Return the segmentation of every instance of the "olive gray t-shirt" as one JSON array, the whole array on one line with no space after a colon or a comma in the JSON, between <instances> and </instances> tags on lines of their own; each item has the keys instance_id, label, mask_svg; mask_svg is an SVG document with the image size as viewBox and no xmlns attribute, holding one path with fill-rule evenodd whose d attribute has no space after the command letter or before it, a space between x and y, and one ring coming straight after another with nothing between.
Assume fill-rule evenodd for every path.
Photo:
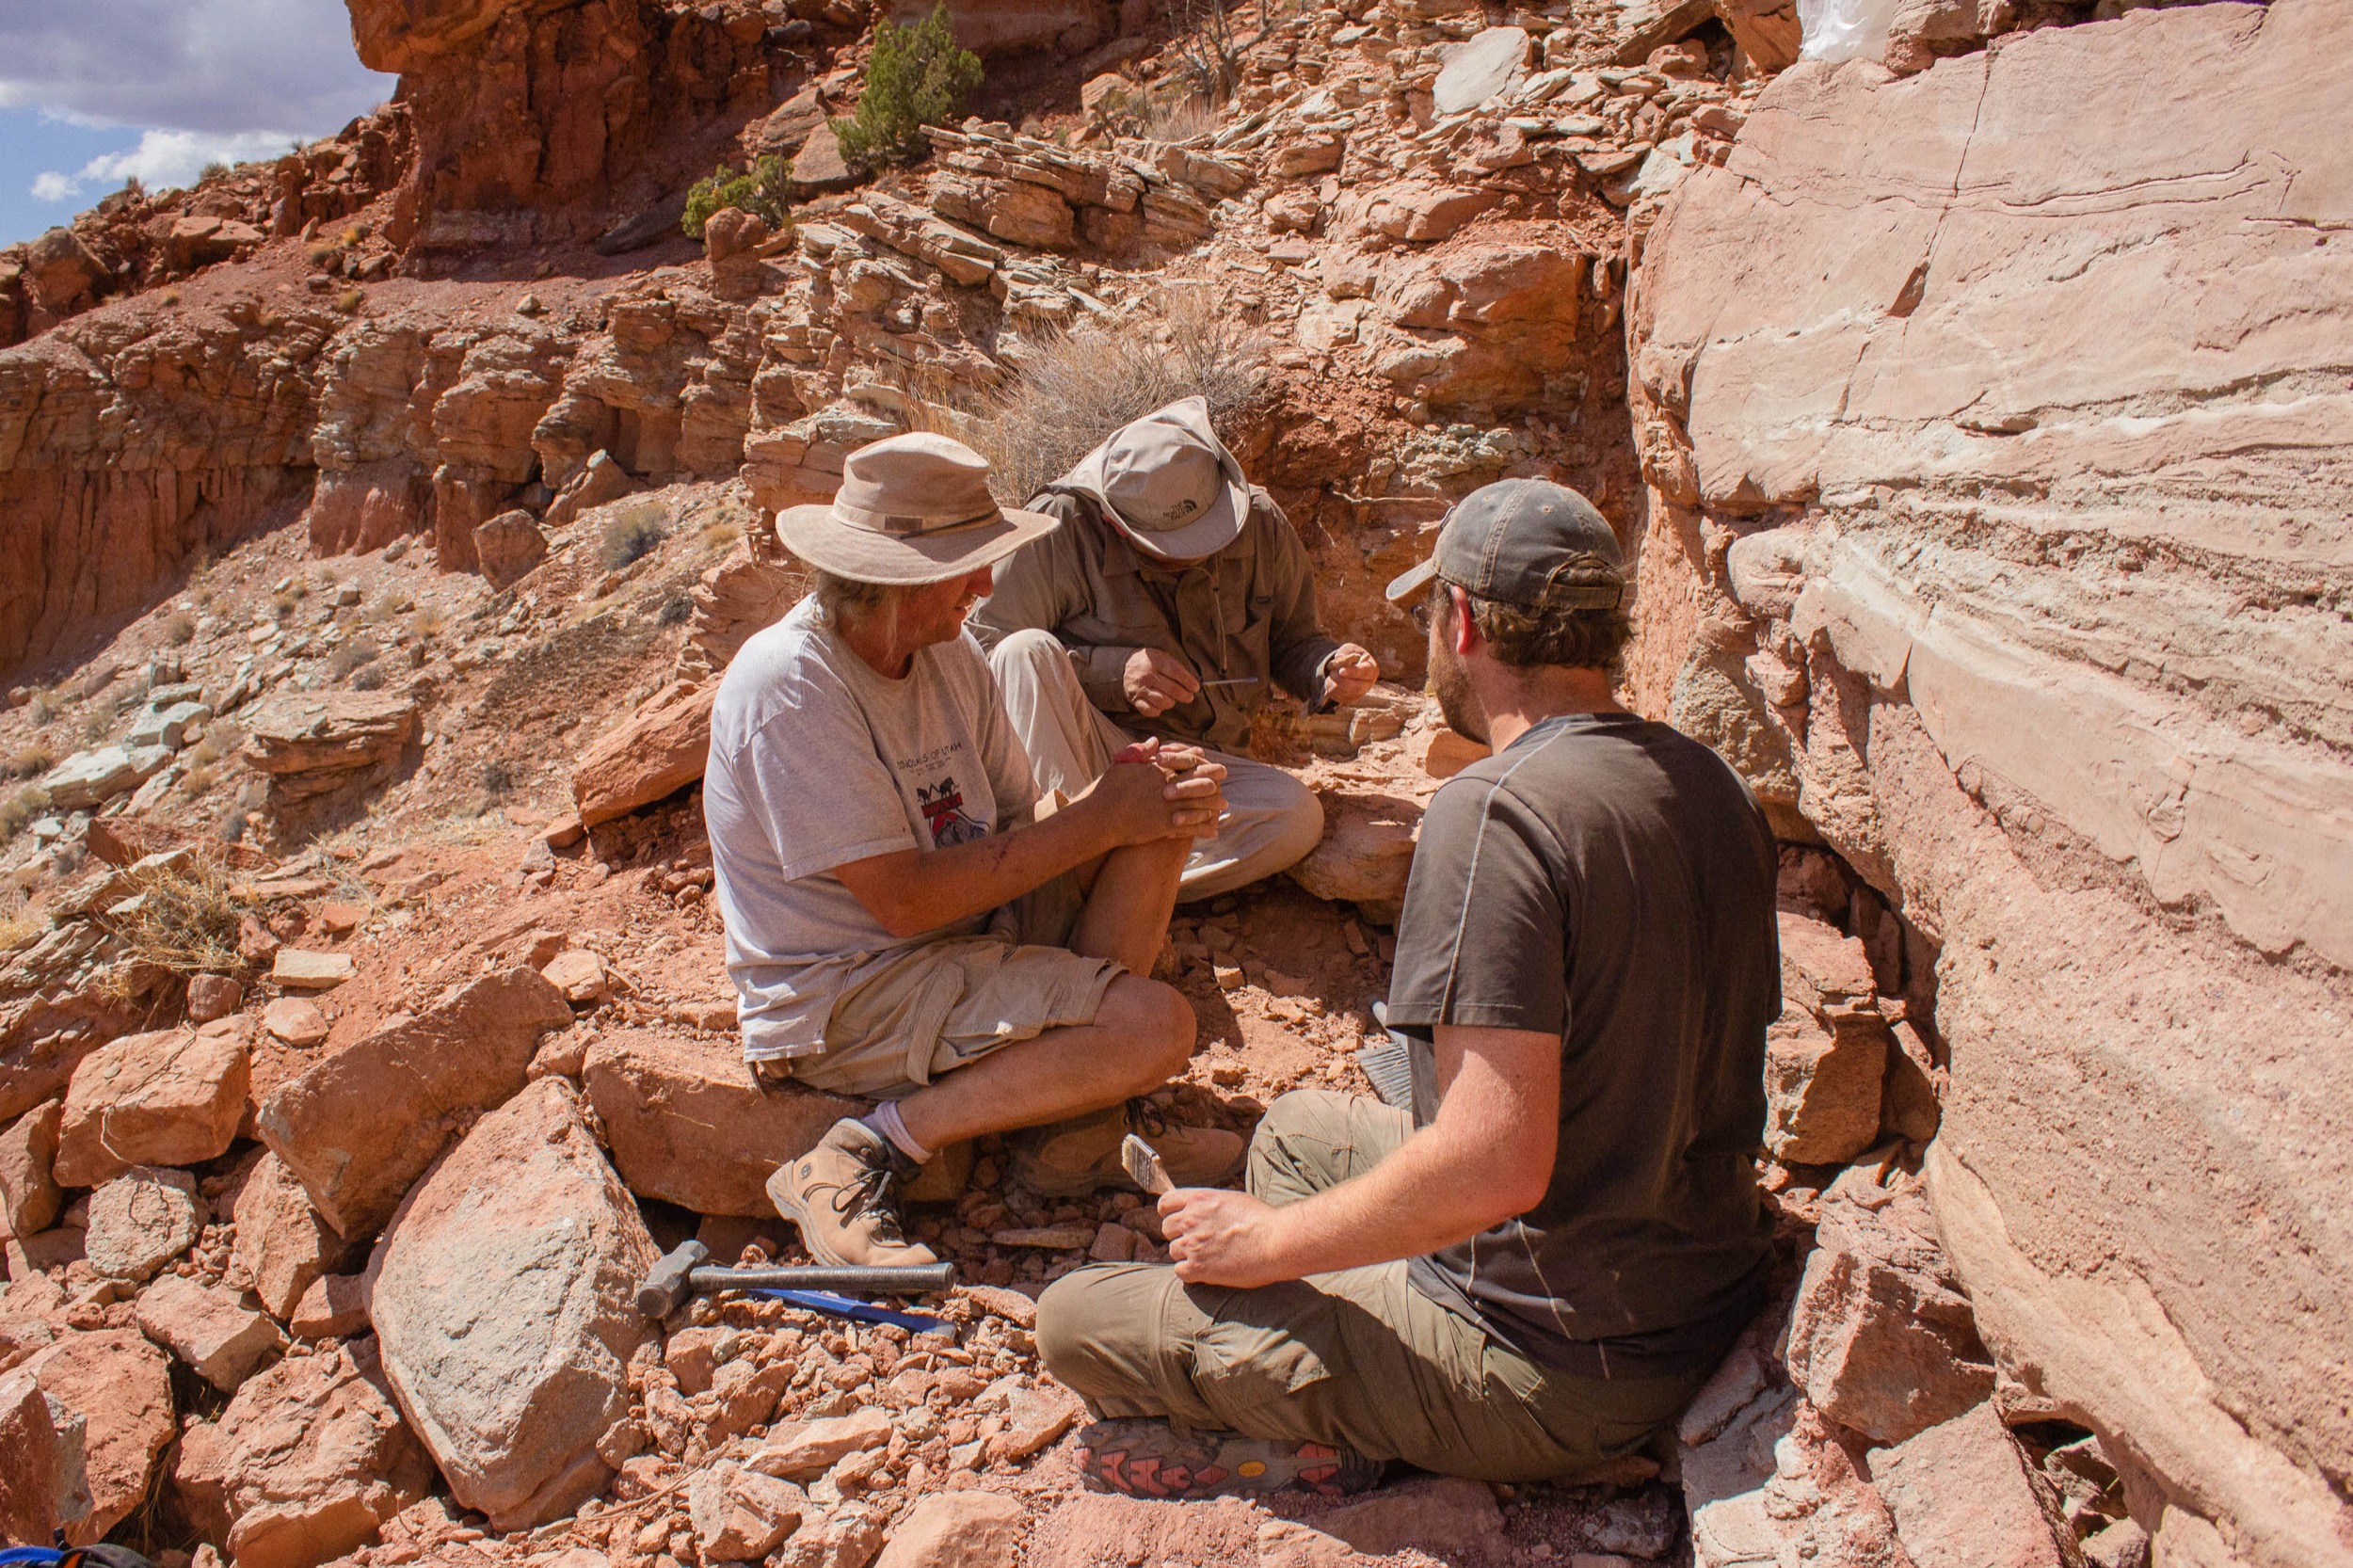
<instances>
[{"instance_id":1,"label":"olive gray t-shirt","mask_svg":"<svg viewBox=\"0 0 2353 1568\"><path fill-rule=\"evenodd\" d=\"M886 679L817 621L813 600L808 600L747 641L728 667L714 704L704 808L746 1054L754 1060L818 1053L834 1000L880 953L982 929L986 912L904 939L892 936L833 872L845 863L904 849L929 850L977 840L1029 816L1038 795L1029 760L1012 728L986 661L969 632L918 651L904 679Z\"/></svg>"},{"instance_id":2,"label":"olive gray t-shirt","mask_svg":"<svg viewBox=\"0 0 2353 1568\"><path fill-rule=\"evenodd\" d=\"M1536 1208L1469 1240L1409 1264L1411 1282L1532 1359L1610 1376L1713 1365L1752 1310L1769 1240L1752 1161L1766 1122L1762 1078L1767 1027L1779 1012L1775 843L1746 786L1712 750L1663 725L1621 712L1557 715L1445 783L1426 813L1407 889L1387 1009L1389 1026L1416 1039L1416 1125L1436 1112L1430 1031L1441 1024L1559 1033L1562 1042L1559 1140L1550 1187Z\"/></svg>"}]
</instances>

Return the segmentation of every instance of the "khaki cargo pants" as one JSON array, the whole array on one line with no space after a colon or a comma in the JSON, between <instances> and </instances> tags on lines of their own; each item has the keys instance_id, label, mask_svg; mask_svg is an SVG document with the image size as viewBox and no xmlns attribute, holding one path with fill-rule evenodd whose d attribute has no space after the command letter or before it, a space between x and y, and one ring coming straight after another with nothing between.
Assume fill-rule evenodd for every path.
<instances>
[{"instance_id":1,"label":"khaki cargo pants","mask_svg":"<svg viewBox=\"0 0 2353 1568\"><path fill-rule=\"evenodd\" d=\"M1027 630L1006 635L989 657L1010 717L1029 757L1040 790L1076 797L1108 769L1112 757L1135 738L1090 702L1061 643L1048 632ZM1196 902L1252 884L1283 871L1315 850L1323 833L1323 811L1318 795L1280 767L1212 750L1209 756L1227 768L1225 791L1228 810L1215 838L1197 841L1181 874L1178 902Z\"/></svg>"},{"instance_id":2,"label":"khaki cargo pants","mask_svg":"<svg viewBox=\"0 0 2353 1568\"><path fill-rule=\"evenodd\" d=\"M1577 1377L1540 1366L1492 1341L1480 1327L1413 1288L1401 1261L1253 1289L1183 1285L1168 1266L1104 1265L1080 1269L1050 1286L1040 1301L1037 1338L1045 1366L1103 1417L1164 1416L1190 1430L1228 1430L1269 1439L1343 1445L1378 1460L1401 1460L1430 1471L1504 1483L1595 1478L1674 1419L1707 1374L1607 1381ZM1369 1169L1409 1135L1407 1113L1371 1098L1305 1090L1282 1096L1263 1117L1248 1155L1247 1191L1275 1206L1296 1201Z\"/></svg>"}]
</instances>

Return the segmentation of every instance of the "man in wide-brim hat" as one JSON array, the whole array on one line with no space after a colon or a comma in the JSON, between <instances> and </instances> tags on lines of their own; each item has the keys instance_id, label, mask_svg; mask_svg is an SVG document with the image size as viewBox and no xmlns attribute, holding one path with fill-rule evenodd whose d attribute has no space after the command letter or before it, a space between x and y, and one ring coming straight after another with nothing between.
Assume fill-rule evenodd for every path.
<instances>
[{"instance_id":1,"label":"man in wide-brim hat","mask_svg":"<svg viewBox=\"0 0 2353 1568\"><path fill-rule=\"evenodd\" d=\"M1228 817L1218 838L1196 845L1184 871L1180 898L1205 898L1266 877L1299 860L1320 841L1323 820L1317 797L1288 772L1244 759L1254 714L1281 688L1312 707L1360 699L1380 673L1371 653L1322 632L1306 551L1291 524L1264 490L1254 488L1212 428L1205 398L1185 398L1120 428L1029 504L1064 525L1012 554L972 620L1043 785L1075 791L1101 774L1111 756L1139 735L1206 746L1225 768Z\"/></svg>"},{"instance_id":2,"label":"man in wide-brim hat","mask_svg":"<svg viewBox=\"0 0 2353 1568\"><path fill-rule=\"evenodd\" d=\"M936 1151L984 1133L1033 1128L1015 1143L1016 1173L1041 1193L1070 1196L1122 1178L1117 1148L1127 1130L1145 1130L1169 1164L1213 1180L1239 1158L1240 1141L1225 1131L1135 1128L1124 1102L1160 1086L1183 1068L1196 1035L1192 1008L1175 989L1147 978L1165 934L1182 863L1194 840L1217 832L1223 772L1195 750L1156 744L1129 748L1083 794L1050 812L964 616L990 588L993 562L1057 526L1052 517L1000 509L988 494L985 460L947 437L909 433L851 453L834 502L788 509L776 524L783 544L815 571L815 589L779 622L750 638L726 672L713 711L704 805L745 1048L763 1082L792 1081L882 1102L869 1117L844 1120L769 1180L769 1196L820 1261L840 1265L923 1263L932 1254L899 1232L893 1186Z\"/></svg>"}]
</instances>

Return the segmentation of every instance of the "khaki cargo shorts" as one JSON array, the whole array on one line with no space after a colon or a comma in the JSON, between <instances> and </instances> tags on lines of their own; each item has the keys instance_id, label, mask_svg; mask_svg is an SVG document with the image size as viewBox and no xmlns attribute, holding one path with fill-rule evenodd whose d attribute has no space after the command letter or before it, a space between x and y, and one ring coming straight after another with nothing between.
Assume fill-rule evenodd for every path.
<instances>
[{"instance_id":1,"label":"khaki cargo shorts","mask_svg":"<svg viewBox=\"0 0 2353 1568\"><path fill-rule=\"evenodd\" d=\"M1066 873L995 911L984 934L936 941L881 960L837 997L826 1026L824 1051L789 1060L792 1079L818 1089L872 1099L896 1099L996 1049L1032 1038L1046 1030L1092 1023L1112 981L1126 970L1116 961L1076 954L1065 946L1085 902L1076 873Z\"/></svg>"}]
</instances>

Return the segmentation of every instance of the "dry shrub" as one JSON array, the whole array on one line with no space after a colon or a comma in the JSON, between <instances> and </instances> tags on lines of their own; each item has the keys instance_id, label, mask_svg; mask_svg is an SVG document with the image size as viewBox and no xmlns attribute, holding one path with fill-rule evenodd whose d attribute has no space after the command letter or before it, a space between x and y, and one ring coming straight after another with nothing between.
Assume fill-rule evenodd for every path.
<instances>
[{"instance_id":1,"label":"dry shrub","mask_svg":"<svg viewBox=\"0 0 2353 1568\"><path fill-rule=\"evenodd\" d=\"M0 844L9 841L50 808L50 796L46 791L36 786L21 790L0 806Z\"/></svg>"},{"instance_id":2,"label":"dry shrub","mask_svg":"<svg viewBox=\"0 0 2353 1568\"><path fill-rule=\"evenodd\" d=\"M167 639L172 646L184 646L193 640L197 627L196 618L185 611L178 611L169 616L164 624L164 632Z\"/></svg>"},{"instance_id":3,"label":"dry shrub","mask_svg":"<svg viewBox=\"0 0 2353 1568\"><path fill-rule=\"evenodd\" d=\"M437 603L428 603L417 608L412 619L412 630L420 639L430 639L438 635L450 625L450 616L446 608Z\"/></svg>"},{"instance_id":4,"label":"dry shrub","mask_svg":"<svg viewBox=\"0 0 2353 1568\"><path fill-rule=\"evenodd\" d=\"M0 909L0 961L8 958L32 943L47 927L46 920L32 911L22 900L21 894L8 908Z\"/></svg>"},{"instance_id":5,"label":"dry shrub","mask_svg":"<svg viewBox=\"0 0 2353 1568\"><path fill-rule=\"evenodd\" d=\"M364 636L351 638L334 649L326 662L328 671L332 679L340 680L369 664L380 655L381 649L374 641Z\"/></svg>"},{"instance_id":6,"label":"dry shrub","mask_svg":"<svg viewBox=\"0 0 2353 1568\"><path fill-rule=\"evenodd\" d=\"M37 742L19 749L9 760L5 770L7 776L21 778L31 778L49 771L56 763L55 753L46 745Z\"/></svg>"},{"instance_id":7,"label":"dry shrub","mask_svg":"<svg viewBox=\"0 0 2353 1568\"><path fill-rule=\"evenodd\" d=\"M1139 117L1144 137L1165 143L1181 143L1214 130L1218 116L1214 105L1196 92L1186 92L1170 98L1157 93L1148 97Z\"/></svg>"},{"instance_id":8,"label":"dry shrub","mask_svg":"<svg viewBox=\"0 0 2353 1568\"><path fill-rule=\"evenodd\" d=\"M1034 342L1018 379L964 420L955 420L956 433L989 458L999 499L1016 505L1060 476L1116 428L1182 397L1203 395L1220 426L1260 397L1267 384L1266 342L1260 330L1232 318L1210 287L1177 285L1160 291L1155 313L1093 323Z\"/></svg>"},{"instance_id":9,"label":"dry shrub","mask_svg":"<svg viewBox=\"0 0 2353 1568\"><path fill-rule=\"evenodd\" d=\"M617 508L605 524L600 540L599 559L607 570L620 570L658 550L666 535L664 510L657 503Z\"/></svg>"},{"instance_id":10,"label":"dry shrub","mask_svg":"<svg viewBox=\"0 0 2353 1568\"><path fill-rule=\"evenodd\" d=\"M216 856L199 854L179 869L153 869L133 872L135 905L123 915L107 918L133 957L178 974L235 970L244 965L236 947L243 904L234 895L224 866Z\"/></svg>"}]
</instances>

